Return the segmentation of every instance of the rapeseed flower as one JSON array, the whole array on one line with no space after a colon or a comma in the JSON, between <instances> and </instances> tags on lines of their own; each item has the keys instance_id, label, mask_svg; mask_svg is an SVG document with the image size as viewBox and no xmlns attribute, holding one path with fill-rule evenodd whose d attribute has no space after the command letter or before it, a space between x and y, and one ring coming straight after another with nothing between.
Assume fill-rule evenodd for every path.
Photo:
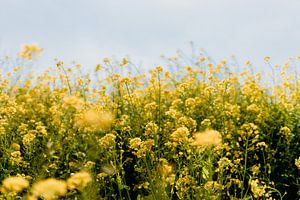
<instances>
[{"instance_id":1,"label":"rapeseed flower","mask_svg":"<svg viewBox=\"0 0 300 200\"><path fill-rule=\"evenodd\" d=\"M28 187L29 185L29 181L22 177L8 177L2 181L2 185L1 192L5 193L10 192L15 192L17 193L22 191Z\"/></svg>"},{"instance_id":2,"label":"rapeseed flower","mask_svg":"<svg viewBox=\"0 0 300 200\"><path fill-rule=\"evenodd\" d=\"M87 172L85 171L81 171L83 172L78 172L74 174L68 179L67 180L67 185L68 189L72 190L76 189L81 190L85 188L92 180L92 179L91 175Z\"/></svg>"},{"instance_id":3,"label":"rapeseed flower","mask_svg":"<svg viewBox=\"0 0 300 200\"><path fill-rule=\"evenodd\" d=\"M108 130L111 126L113 122L114 118L111 112L107 111L99 111L95 109L90 109L77 116L76 121L76 125L81 128L85 128L92 131L103 131Z\"/></svg>"},{"instance_id":4,"label":"rapeseed flower","mask_svg":"<svg viewBox=\"0 0 300 200\"><path fill-rule=\"evenodd\" d=\"M99 140L99 145L102 147L100 148L108 149L113 148L115 146L116 142L115 143L116 136L114 134L110 133L107 134L103 137L100 139Z\"/></svg>"},{"instance_id":5,"label":"rapeseed flower","mask_svg":"<svg viewBox=\"0 0 300 200\"><path fill-rule=\"evenodd\" d=\"M20 57L24 59L31 60L33 59L33 56L38 54L42 51L44 50L41 48L36 44L24 44L19 54Z\"/></svg>"},{"instance_id":6,"label":"rapeseed flower","mask_svg":"<svg viewBox=\"0 0 300 200\"><path fill-rule=\"evenodd\" d=\"M297 159L295 159L295 164L300 171L300 157Z\"/></svg>"},{"instance_id":7,"label":"rapeseed flower","mask_svg":"<svg viewBox=\"0 0 300 200\"><path fill-rule=\"evenodd\" d=\"M170 136L170 140L174 142L186 142L190 139L188 137L190 133L187 127L183 126L184 127L180 127L175 130Z\"/></svg>"},{"instance_id":8,"label":"rapeseed flower","mask_svg":"<svg viewBox=\"0 0 300 200\"><path fill-rule=\"evenodd\" d=\"M254 197L257 198L263 197L262 196L265 194L266 190L265 192L265 188L262 184L261 186L258 179L255 180L252 180L250 181L251 189L252 192Z\"/></svg>"},{"instance_id":9,"label":"rapeseed flower","mask_svg":"<svg viewBox=\"0 0 300 200\"><path fill-rule=\"evenodd\" d=\"M63 102L62 107L66 108L71 107L72 107L78 110L82 108L84 105L84 101L78 97L74 96L67 96L63 98Z\"/></svg>"},{"instance_id":10,"label":"rapeseed flower","mask_svg":"<svg viewBox=\"0 0 300 200\"><path fill-rule=\"evenodd\" d=\"M192 143L192 145L199 147L206 147L217 146L221 144L222 142L222 137L220 133L218 131L210 129L206 129L205 131L198 133L197 132L194 136L194 139Z\"/></svg>"},{"instance_id":11,"label":"rapeseed flower","mask_svg":"<svg viewBox=\"0 0 300 200\"><path fill-rule=\"evenodd\" d=\"M46 200L53 200L60 196L64 196L67 192L67 186L66 182L62 180L58 180L53 178L48 178L50 179L42 180L34 184L31 191L32 195L31 196L32 199L38 199L38 197L42 197Z\"/></svg>"}]
</instances>

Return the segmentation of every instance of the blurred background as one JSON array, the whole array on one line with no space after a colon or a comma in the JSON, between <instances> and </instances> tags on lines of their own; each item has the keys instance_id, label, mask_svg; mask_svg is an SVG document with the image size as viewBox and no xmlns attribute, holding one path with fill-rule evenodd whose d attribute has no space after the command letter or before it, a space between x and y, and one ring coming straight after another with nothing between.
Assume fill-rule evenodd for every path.
<instances>
[{"instance_id":1,"label":"blurred background","mask_svg":"<svg viewBox=\"0 0 300 200\"><path fill-rule=\"evenodd\" d=\"M213 58L217 60L230 57L234 54L239 65L243 65L247 60L251 60L255 68L264 67L264 56L270 56L272 62L281 64L290 57L300 55L300 0L294 0L168 0L42 0L0 0L0 56L14 56L24 43L36 43L44 49L42 55L37 61L40 67L46 67L54 64L54 57L63 60L67 63L75 61L88 68L93 68L105 57L120 57L127 56L140 67L148 68L161 63L160 55L173 56L179 48L188 55L202 48ZM194 51L190 45L191 40L193 44Z\"/></svg>"}]
</instances>

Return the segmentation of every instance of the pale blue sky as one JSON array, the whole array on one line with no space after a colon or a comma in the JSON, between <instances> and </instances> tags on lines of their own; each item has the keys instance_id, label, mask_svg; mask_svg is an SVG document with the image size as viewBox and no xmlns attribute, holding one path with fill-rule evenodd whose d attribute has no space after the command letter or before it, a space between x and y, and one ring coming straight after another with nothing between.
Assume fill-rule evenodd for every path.
<instances>
[{"instance_id":1,"label":"pale blue sky","mask_svg":"<svg viewBox=\"0 0 300 200\"><path fill-rule=\"evenodd\" d=\"M39 61L44 65L49 65L55 57L69 62L74 60L88 67L94 67L104 57L129 55L137 63L143 60L144 66L151 66L160 63L159 56L163 54L170 56L175 54L177 48L188 52L189 42L193 41L198 49L204 48L214 59L229 58L233 53L241 63L249 59L260 66L264 56L269 55L273 58L274 62L282 63L292 56L300 56L300 0L0 0L0 54L14 55L22 44L35 42L45 49L43 56Z\"/></svg>"}]
</instances>

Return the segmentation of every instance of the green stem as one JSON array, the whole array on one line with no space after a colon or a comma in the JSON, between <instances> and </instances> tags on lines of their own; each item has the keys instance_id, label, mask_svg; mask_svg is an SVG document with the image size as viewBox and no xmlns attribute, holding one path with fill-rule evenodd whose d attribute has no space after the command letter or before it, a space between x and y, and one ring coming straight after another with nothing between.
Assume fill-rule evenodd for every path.
<instances>
[{"instance_id":1,"label":"green stem","mask_svg":"<svg viewBox=\"0 0 300 200\"><path fill-rule=\"evenodd\" d=\"M246 172L247 168L247 164L248 150L248 137L246 140L246 145L245 156L244 160L245 159L244 167L243 178L243 182L242 193L243 199L244 199L248 191L248 188L244 195L243 194L245 183Z\"/></svg>"}]
</instances>

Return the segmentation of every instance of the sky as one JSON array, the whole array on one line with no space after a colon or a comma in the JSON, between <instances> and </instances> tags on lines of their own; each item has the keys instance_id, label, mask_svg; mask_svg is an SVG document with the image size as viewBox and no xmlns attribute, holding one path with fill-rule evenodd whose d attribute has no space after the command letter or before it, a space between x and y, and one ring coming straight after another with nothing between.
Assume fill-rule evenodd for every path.
<instances>
[{"instance_id":1,"label":"sky","mask_svg":"<svg viewBox=\"0 0 300 200\"><path fill-rule=\"evenodd\" d=\"M196 49L204 48L208 54L216 60L226 58L234 55L240 64L250 59L257 67L263 64L263 57L272 56L272 62L281 64L291 57L300 55L300 0L0 0L0 55L15 55L24 43L37 43L45 49L38 62L43 66L53 65L55 57L69 63L74 60L86 67L94 67L105 57L118 57L129 56L132 61L143 67L151 67L161 63L160 55L173 56L179 48L187 54L190 54L190 41L194 43Z\"/></svg>"}]
</instances>

